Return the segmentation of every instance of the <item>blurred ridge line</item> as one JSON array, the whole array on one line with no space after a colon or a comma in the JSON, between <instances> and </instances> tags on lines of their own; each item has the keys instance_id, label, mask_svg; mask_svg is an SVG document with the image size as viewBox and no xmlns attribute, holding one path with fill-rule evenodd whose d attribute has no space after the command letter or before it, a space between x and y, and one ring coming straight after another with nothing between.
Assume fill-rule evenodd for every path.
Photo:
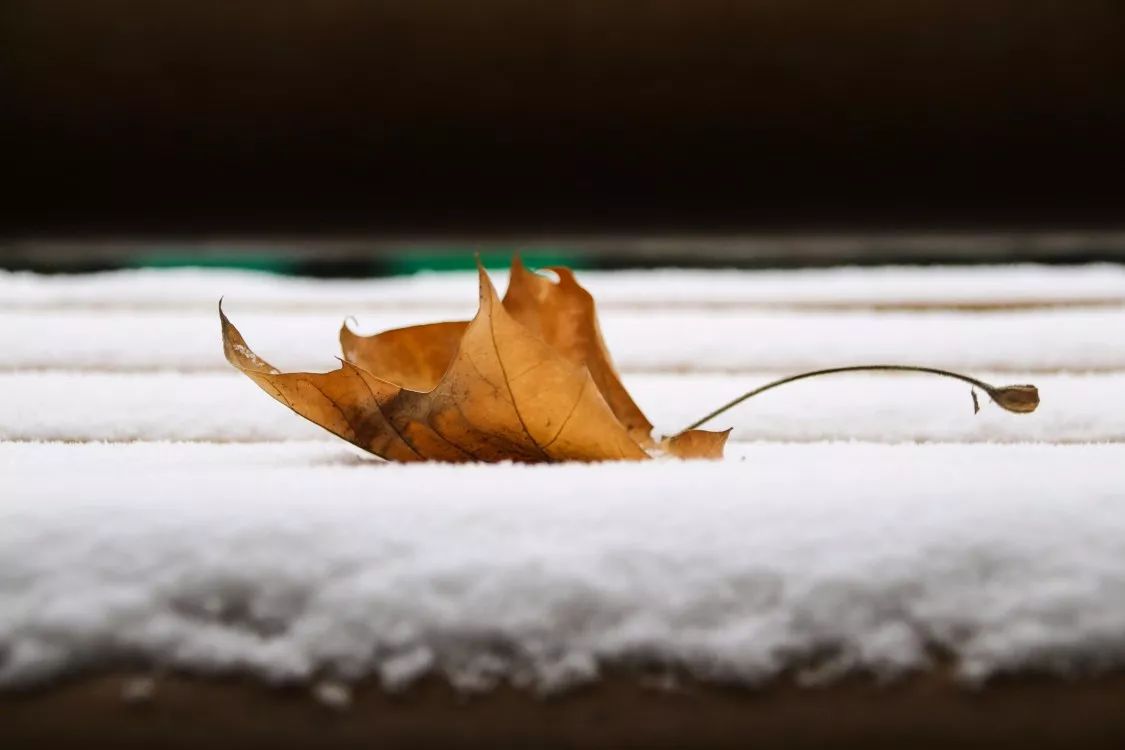
<instances>
[{"instance_id":1,"label":"blurred ridge line","mask_svg":"<svg viewBox=\"0 0 1125 750\"><path fill-rule=\"evenodd\" d=\"M619 235L415 237L392 236L143 238L92 239L38 238L0 240L0 268L44 272L77 272L146 267L210 267L255 269L287 274L338 277L390 276L426 270L465 270L473 267L478 253L487 267L506 267L513 253L519 251L532 266L566 265L578 268L642 268L668 266L691 268L781 268L887 264L973 264L1025 262L1058 263L1125 262L1125 231L1072 231L1049 232L805 234L706 235Z\"/></svg>"}]
</instances>

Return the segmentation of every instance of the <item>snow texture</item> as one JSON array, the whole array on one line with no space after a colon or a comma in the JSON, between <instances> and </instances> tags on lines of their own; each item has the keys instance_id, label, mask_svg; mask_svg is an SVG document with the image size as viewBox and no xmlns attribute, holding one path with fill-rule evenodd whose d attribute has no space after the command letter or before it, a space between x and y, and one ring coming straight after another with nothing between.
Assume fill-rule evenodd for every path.
<instances>
[{"instance_id":1,"label":"snow texture","mask_svg":"<svg viewBox=\"0 0 1125 750\"><path fill-rule=\"evenodd\" d=\"M877 442L1075 442L1104 441L1125 442L1125 373L1082 375L1043 375L973 372L985 380L1001 385L1029 381L1039 386L1044 400L1035 415L1013 415L996 407L981 393L982 412L973 414L968 384L920 375L839 375L794 383L762 395L717 418L709 426L718 430L733 426L733 440L811 441L856 439ZM0 440L159 440L231 442L302 440L339 440L278 404L240 373L145 373L139 374L48 372L0 373L0 392L12 397L0 399ZM769 379L765 374L626 375L624 382L660 433L671 434L722 404Z\"/></svg>"},{"instance_id":2,"label":"snow texture","mask_svg":"<svg viewBox=\"0 0 1125 750\"><path fill-rule=\"evenodd\" d=\"M792 372L842 364L898 363L1015 372L1042 371L1101 371L1125 368L1125 309L1069 309L990 312L773 312L730 310L619 311L602 314L602 330L617 365L625 372L758 371ZM194 312L81 311L0 312L0 370L43 368L61 369L229 371L222 354L217 311ZM229 298L223 307L257 354L282 370L328 370L338 367L338 331L344 318L317 313L249 312ZM360 315L357 331L363 333L443 319L432 311L387 310Z\"/></svg>"},{"instance_id":3,"label":"snow texture","mask_svg":"<svg viewBox=\"0 0 1125 750\"><path fill-rule=\"evenodd\" d=\"M223 361L215 303L219 297L256 352L281 369L331 370L342 318L357 313L361 332L472 315L477 293L471 273L371 281L314 281L226 271L135 271L74 277L0 273L0 688L19 688L97 667L165 667L307 684L325 705L346 706L351 681L373 677L393 691L433 673L470 692L507 681L552 690L591 680L611 667L671 670L750 684L790 671L809 684L861 669L889 679L948 657L968 682L1011 670L1068 674L1125 668L1125 293L1125 269L1107 266L839 269L819 271L582 273L599 300L606 338L630 390L661 432L670 432L774 375L840 364L895 362L961 368L998 385L1031 381L1041 387L1043 403L1035 415L1011 415L988 404L973 417L967 385L923 376L845 375L793 384L742 405L709 426L736 428L724 462L549 466L410 466L381 463L292 415Z\"/></svg>"},{"instance_id":4,"label":"snow texture","mask_svg":"<svg viewBox=\"0 0 1125 750\"><path fill-rule=\"evenodd\" d=\"M901 446L842 444L740 446L721 464L682 462L551 467L394 465L364 460L346 447L323 443L270 446L8 444L0 446L0 686L23 687L79 670L122 663L179 668L203 674L247 673L272 682L348 681L373 676L397 690L425 674L442 674L464 690L481 690L505 679L549 690L584 682L613 666L684 670L699 677L758 683L793 667L809 683L858 669L889 679L932 664L935 653L947 654L970 682L1017 668L1070 674L1125 667L1125 449L1119 446Z\"/></svg>"},{"instance_id":5,"label":"snow texture","mask_svg":"<svg viewBox=\"0 0 1125 750\"><path fill-rule=\"evenodd\" d=\"M1125 304L1125 269L1108 264L1068 267L1025 265L965 267L915 267L841 268L793 271L671 270L601 272L581 271L581 278L603 308L638 306L856 306L932 305ZM0 308L194 308L211 310L221 294L249 309L318 309L344 315L370 308L414 306L443 307L470 313L475 303L475 275L471 273L424 273L409 277L369 280L316 280L280 277L249 271L186 269L178 270L136 270L73 276L39 276L24 272L0 272ZM503 287L507 270L493 271L495 282Z\"/></svg>"}]
</instances>

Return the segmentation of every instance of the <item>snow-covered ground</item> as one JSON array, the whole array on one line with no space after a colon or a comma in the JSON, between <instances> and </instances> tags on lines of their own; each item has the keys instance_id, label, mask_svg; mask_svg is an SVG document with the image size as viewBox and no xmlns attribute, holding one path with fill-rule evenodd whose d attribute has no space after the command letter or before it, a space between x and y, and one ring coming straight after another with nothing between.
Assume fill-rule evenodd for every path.
<instances>
[{"instance_id":1,"label":"snow-covered ground","mask_svg":"<svg viewBox=\"0 0 1125 750\"><path fill-rule=\"evenodd\" d=\"M993 267L919 267L843 268L800 271L710 271L676 270L581 272L582 283L594 294L602 308L754 306L822 308L828 306L880 307L894 306L1121 305L1125 302L1125 269L1114 265L1055 267L1029 265ZM475 304L475 274L468 272L429 274L374 280L318 280L274 277L258 273L221 270L186 269L182 270L138 270L84 275L43 277L28 273L0 271L0 305L28 309L99 308L212 309L220 294L259 310L292 309L355 312L370 309L391 308L444 307L469 315ZM492 273L500 287L505 283L505 270Z\"/></svg>"},{"instance_id":2,"label":"snow-covered ground","mask_svg":"<svg viewBox=\"0 0 1125 750\"><path fill-rule=\"evenodd\" d=\"M80 277L0 276L0 686L21 686L91 666L116 663L168 665L205 673L238 671L280 681L375 675L393 689L434 671L471 690L511 677L551 688L593 678L608 666L643 663L754 683L796 666L810 682L860 667L886 677L926 666L937 652L951 656L967 679L1023 668L1072 673L1125 666L1125 273L1115 266L1075 268L858 269L800 272L671 272L582 275L602 304L604 332L628 386L660 431L671 432L781 371L877 361L956 366L997 384L1035 382L1044 402L1034 415L1011 415L988 404L974 417L967 385L921 376L846 375L795 384L746 403L711 426L735 428L724 462L585 466L395 466L370 458L290 414L222 361L215 301L225 293L227 311L257 351L284 367L334 368L338 325L351 312L365 330L469 315L475 283L466 275L358 282L296 280L234 272L150 271Z\"/></svg>"},{"instance_id":3,"label":"snow-covered ground","mask_svg":"<svg viewBox=\"0 0 1125 750\"><path fill-rule=\"evenodd\" d=\"M0 684L27 684L73 668L129 659L210 672L249 670L271 680L304 680L325 673L347 679L375 673L393 688L434 669L468 688L513 675L550 687L591 678L606 666L642 662L686 669L699 676L759 681L818 655L832 655L805 679L861 666L886 677L928 665L936 647L952 655L968 678L1033 665L1067 672L1120 665L1125 658L1125 455L1123 446L895 446L853 443L735 446L726 462L555 466L407 466L376 463L339 444L147 445L7 445L0 448L4 480L15 488L0 505L0 637L5 647Z\"/></svg>"},{"instance_id":4,"label":"snow-covered ground","mask_svg":"<svg viewBox=\"0 0 1125 750\"><path fill-rule=\"evenodd\" d=\"M1046 375L973 371L977 375L998 385L1033 381L1045 395L1037 413L1022 418L1002 411L981 394L981 412L974 416L969 386L959 382L920 375L839 375L796 383L750 400L707 425L716 429L733 428L732 440L811 441L852 439L879 442L1056 442L1125 441L1125 373ZM13 397L0 399L0 440L138 441L149 440L240 442L337 439L262 396L251 382L237 372L178 373L46 372L0 373L0 392ZM623 377L626 385L661 434L672 434L703 415L773 377L762 374L633 374Z\"/></svg>"},{"instance_id":5,"label":"snow-covered ground","mask_svg":"<svg viewBox=\"0 0 1125 750\"><path fill-rule=\"evenodd\" d=\"M982 312L877 312L867 311L803 312L687 309L642 311L608 311L601 315L602 328L616 363L625 372L715 372L792 371L847 363L889 361L1012 372L1097 371L1125 370L1125 308L1075 308ZM230 371L217 341L217 305L210 310L186 312L146 311L0 311L0 369ZM337 367L338 335L345 313L254 312L228 296L223 308L255 350L282 369L328 370ZM382 311L360 315L353 330L363 333L459 317L436 310Z\"/></svg>"}]
</instances>

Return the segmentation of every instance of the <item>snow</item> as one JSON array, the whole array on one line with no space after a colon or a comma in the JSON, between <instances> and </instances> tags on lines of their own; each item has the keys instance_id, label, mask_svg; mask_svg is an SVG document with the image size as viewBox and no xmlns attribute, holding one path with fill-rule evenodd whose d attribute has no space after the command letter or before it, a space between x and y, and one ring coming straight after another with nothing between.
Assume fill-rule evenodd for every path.
<instances>
[{"instance_id":1,"label":"snow","mask_svg":"<svg viewBox=\"0 0 1125 750\"><path fill-rule=\"evenodd\" d=\"M204 444L52 445L0 444L0 686L26 686L80 669L126 661L211 674L248 674L272 682L348 681L376 675L398 690L423 674L443 674L464 689L485 689L503 679L553 690L594 678L603 670L626 664L682 669L696 676L756 683L803 664L805 681L860 668L887 680L931 664L933 652L949 653L962 677L971 681L1018 668L1072 674L1125 666L1125 453L1122 446L787 444L736 445L732 459L717 465L674 461L588 466L406 466L367 461L339 443L210 446Z\"/></svg>"},{"instance_id":2,"label":"snow","mask_svg":"<svg viewBox=\"0 0 1125 750\"><path fill-rule=\"evenodd\" d=\"M838 305L863 306L928 305L1125 304L1125 268L1094 264L1070 267L1027 265L963 267L938 266L920 267L842 268L790 271L687 270L617 271L581 271L581 279L604 308L640 306L744 306L763 305L820 307ZM371 280L319 280L279 277L257 272L208 269L134 270L73 276L39 276L24 272L0 272L0 307L37 309L82 308L212 309L220 295L239 300L248 308L264 310L294 309L335 311L340 316L366 309L416 307L445 308L469 314L475 304L475 276L471 273L421 273L414 276ZM506 270L492 271L498 285L503 287Z\"/></svg>"},{"instance_id":3,"label":"snow","mask_svg":"<svg viewBox=\"0 0 1125 750\"><path fill-rule=\"evenodd\" d=\"M993 406L982 393L982 412L974 416L967 384L921 375L838 375L794 383L746 402L711 423L715 429L733 426L733 440L809 441L854 439L881 442L1050 442L1125 441L1125 373L1058 375L974 372L995 385L1031 381L1041 389L1042 403L1035 415L1013 415ZM303 440L338 440L279 405L241 374L233 371L214 373L122 373L28 372L0 373L0 392L12 396L0 400L0 440L179 440L229 442ZM671 434L771 377L760 372L743 375L703 374L631 374L623 380L655 425L657 433Z\"/></svg>"},{"instance_id":4,"label":"snow","mask_svg":"<svg viewBox=\"0 0 1125 750\"><path fill-rule=\"evenodd\" d=\"M127 664L300 684L326 706L346 707L352 681L369 677L396 691L427 675L440 675L465 692L506 681L554 691L630 665L752 684L786 672L810 684L862 669L888 680L948 656L968 683L1013 670L1073 674L1125 668L1125 331L1125 269L1110 266L844 269L791 272L684 272L582 273L602 308L604 333L630 390L661 432L672 432L751 387L783 374L839 364L892 362L954 367L999 385L1032 381L1041 389L1042 405L1034 415L1012 415L988 404L974 417L967 385L924 376L840 375L793 384L745 403L710 426L735 426L724 462L548 466L409 466L381 463L290 414L223 361L215 305L218 297L257 353L283 369L334 369L339 324L353 313L362 331L468 316L475 303L475 280L468 274L368 281L321 281L225 271L136 271L71 277L0 273L0 689L24 687L93 668ZM140 681L124 692L141 703L152 694Z\"/></svg>"},{"instance_id":5,"label":"snow","mask_svg":"<svg viewBox=\"0 0 1125 750\"><path fill-rule=\"evenodd\" d=\"M889 362L1012 372L1045 371L1091 371L1125 369L1125 309L1069 309L991 312L771 312L732 310L684 310L607 313L601 316L602 329L615 362L624 371L775 371L787 373L835 365ZM230 367L222 355L217 310L202 312L68 311L0 312L0 370L47 368L63 369L227 371ZM282 370L328 370L338 367L338 332L344 318L317 313L246 312L237 300L228 298L223 307L255 352ZM354 330L364 333L444 319L430 311L398 310L363 314Z\"/></svg>"}]
</instances>

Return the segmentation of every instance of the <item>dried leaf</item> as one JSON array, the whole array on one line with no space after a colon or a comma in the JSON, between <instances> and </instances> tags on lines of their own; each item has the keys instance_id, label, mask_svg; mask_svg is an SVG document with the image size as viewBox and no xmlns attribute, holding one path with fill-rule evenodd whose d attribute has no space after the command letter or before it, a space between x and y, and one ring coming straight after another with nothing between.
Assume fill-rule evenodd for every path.
<instances>
[{"instance_id":1,"label":"dried leaf","mask_svg":"<svg viewBox=\"0 0 1125 750\"><path fill-rule=\"evenodd\" d=\"M574 364L586 367L600 393L636 442L643 446L651 445L651 424L623 386L613 365L598 324L594 299L577 281L570 269L559 267L549 269L559 277L557 283L528 270L517 255L511 266L509 284L503 302L504 311ZM345 325L340 331L340 340L345 359L381 378L415 390L429 390L436 385L453 360L468 322L449 322L392 330L370 336L358 336Z\"/></svg>"},{"instance_id":2,"label":"dried leaf","mask_svg":"<svg viewBox=\"0 0 1125 750\"><path fill-rule=\"evenodd\" d=\"M282 373L254 353L238 331L223 313L220 302L220 315L225 355L228 361L276 399L307 419L358 446L389 460L402 461L418 461L426 458L403 439L388 421L383 411L384 405L394 400L402 389L375 378L365 378L364 372L346 363L338 370L328 373Z\"/></svg>"},{"instance_id":3,"label":"dried leaf","mask_svg":"<svg viewBox=\"0 0 1125 750\"><path fill-rule=\"evenodd\" d=\"M507 312L484 271L480 269L480 310L469 324L447 323L403 329L362 339L342 331L345 354L360 354L365 366L345 361L340 369L329 373L281 373L255 355L220 309L226 359L272 395L298 413L360 447L391 460L489 461L638 460L648 456L610 408L586 366L563 354ZM443 369L459 325L463 327L454 354Z\"/></svg>"},{"instance_id":4,"label":"dried leaf","mask_svg":"<svg viewBox=\"0 0 1125 750\"><path fill-rule=\"evenodd\" d=\"M344 359L366 370L377 377L415 391L430 391L436 386L453 361L469 323L468 320L421 325L385 331L371 336L360 336L352 332L345 324L341 329L339 338Z\"/></svg>"},{"instance_id":5,"label":"dried leaf","mask_svg":"<svg viewBox=\"0 0 1125 750\"><path fill-rule=\"evenodd\" d=\"M919 372L953 378L984 389L994 402L1012 413L1032 413L1039 405L1038 389L1032 385L996 387L967 375L930 367L880 364L837 367L792 375L752 389L655 446L651 438L652 426L622 385L601 335L593 299L567 268L552 268L558 282L528 271L516 257L513 263L508 291L501 302L483 268L479 268L480 304L473 321L434 323L359 337L344 326L339 335L345 358L340 369L327 373L281 373L254 353L219 308L226 359L274 397L313 422L375 454L395 461L560 461L639 460L648 458L647 447L678 458L721 459L730 431L717 432L694 429L749 398L779 386L810 377L863 370ZM975 389L971 393L975 413L981 407Z\"/></svg>"},{"instance_id":6,"label":"dried leaf","mask_svg":"<svg viewBox=\"0 0 1125 750\"><path fill-rule=\"evenodd\" d=\"M651 442L652 425L626 391L612 362L598 324L594 299L576 280L572 271L564 267L550 267L558 277L557 284L528 270L517 255L511 267L509 286L504 299L504 307L513 317L571 361L587 368L599 390L619 420L638 443L645 445Z\"/></svg>"}]
</instances>

